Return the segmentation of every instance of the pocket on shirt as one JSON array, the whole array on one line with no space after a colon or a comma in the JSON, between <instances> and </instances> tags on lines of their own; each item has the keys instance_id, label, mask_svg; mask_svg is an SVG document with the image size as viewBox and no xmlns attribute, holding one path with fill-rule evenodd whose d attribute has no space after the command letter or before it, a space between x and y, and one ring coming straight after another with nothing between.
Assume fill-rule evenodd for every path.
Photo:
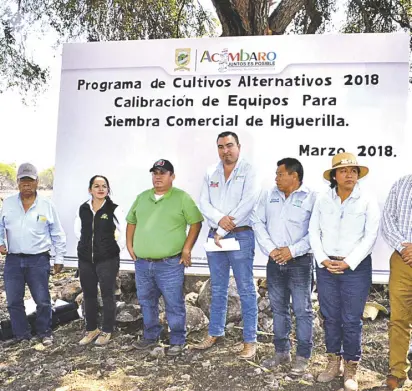
<instances>
[{"instance_id":1,"label":"pocket on shirt","mask_svg":"<svg viewBox=\"0 0 412 391\"><path fill-rule=\"evenodd\" d=\"M351 230L353 232L363 232L364 230L366 219L366 215L365 211L360 211L352 210L354 211L349 211L345 213L345 218L346 228Z\"/></svg>"},{"instance_id":2,"label":"pocket on shirt","mask_svg":"<svg viewBox=\"0 0 412 391\"><path fill-rule=\"evenodd\" d=\"M311 215L311 212L303 208L299 207L293 207L292 209L288 210L288 213L287 220L292 223L297 225L301 225L307 223L308 223L309 220Z\"/></svg>"}]
</instances>

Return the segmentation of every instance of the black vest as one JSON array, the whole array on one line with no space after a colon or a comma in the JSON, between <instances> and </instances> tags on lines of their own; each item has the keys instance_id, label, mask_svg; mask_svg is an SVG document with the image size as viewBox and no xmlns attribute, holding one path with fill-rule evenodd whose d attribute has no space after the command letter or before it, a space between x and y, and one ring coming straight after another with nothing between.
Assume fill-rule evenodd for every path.
<instances>
[{"instance_id":1,"label":"black vest","mask_svg":"<svg viewBox=\"0 0 412 391\"><path fill-rule=\"evenodd\" d=\"M119 247L115 239L115 234L116 226L114 222L114 212L117 206L112 202L110 198L107 198L105 204L97 212L94 217L89 205L87 201L79 207L79 216L81 220L81 236L77 248L79 260L96 262L118 256L120 252Z\"/></svg>"}]
</instances>

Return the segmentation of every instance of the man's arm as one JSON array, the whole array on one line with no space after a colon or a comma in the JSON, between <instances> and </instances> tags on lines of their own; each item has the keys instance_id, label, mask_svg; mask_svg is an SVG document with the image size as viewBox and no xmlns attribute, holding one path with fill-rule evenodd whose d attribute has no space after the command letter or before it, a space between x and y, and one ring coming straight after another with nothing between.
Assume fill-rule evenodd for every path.
<instances>
[{"instance_id":1,"label":"man's arm","mask_svg":"<svg viewBox=\"0 0 412 391\"><path fill-rule=\"evenodd\" d=\"M320 208L321 196L315 203L312 213L309 225L309 236L310 244L314 254L317 263L320 268L326 267L322 262L330 261L327 255L325 254L321 240L320 219Z\"/></svg>"},{"instance_id":2,"label":"man's arm","mask_svg":"<svg viewBox=\"0 0 412 391\"><path fill-rule=\"evenodd\" d=\"M191 225L190 226L188 234L182 250L182 254L181 258L180 263L183 263L186 267L191 266L191 251L193 247L196 242L202 226L202 222L198 222Z\"/></svg>"},{"instance_id":3,"label":"man's arm","mask_svg":"<svg viewBox=\"0 0 412 391\"><path fill-rule=\"evenodd\" d=\"M133 261L136 261L137 258L134 252L133 247L133 240L136 227L136 224L133 224L127 223L126 232L126 243L127 249Z\"/></svg>"},{"instance_id":4,"label":"man's arm","mask_svg":"<svg viewBox=\"0 0 412 391\"><path fill-rule=\"evenodd\" d=\"M241 200L235 209L234 209L228 214L234 218L234 222L237 227L239 222L245 219L250 215L258 200L260 191L259 190L258 182L256 172L251 168L246 175L242 196ZM216 233L219 237L223 237L227 235L228 231L219 226L219 227Z\"/></svg>"},{"instance_id":5,"label":"man's arm","mask_svg":"<svg viewBox=\"0 0 412 391\"><path fill-rule=\"evenodd\" d=\"M221 212L212 205L210 201L208 177L206 173L203 183L200 196L200 201L199 208L202 214L209 220L218 226L220 221L226 215Z\"/></svg>"},{"instance_id":6,"label":"man's arm","mask_svg":"<svg viewBox=\"0 0 412 391\"><path fill-rule=\"evenodd\" d=\"M49 226L49 231L53 247L54 247L55 251L54 272L59 273L63 269L64 261L64 256L66 253L66 236L62 226L57 212L54 205L51 203L51 209L53 220Z\"/></svg>"},{"instance_id":7,"label":"man's arm","mask_svg":"<svg viewBox=\"0 0 412 391\"><path fill-rule=\"evenodd\" d=\"M382 223L383 233L389 244L393 248L400 252L404 249L403 243L407 241L403 236L398 226L397 207L396 203L397 199L397 193L398 181L392 187L385 203L382 219Z\"/></svg>"},{"instance_id":8,"label":"man's arm","mask_svg":"<svg viewBox=\"0 0 412 391\"><path fill-rule=\"evenodd\" d=\"M3 207L0 211L0 254L2 255L6 255L7 253L7 249L5 243L5 226L4 222Z\"/></svg>"},{"instance_id":9,"label":"man's arm","mask_svg":"<svg viewBox=\"0 0 412 391\"><path fill-rule=\"evenodd\" d=\"M251 216L252 224L253 229L255 233L256 239L263 254L269 256L270 254L276 247L271 238L269 233L267 229L266 204L267 202L268 192L266 191L261 193L258 203L253 211Z\"/></svg>"}]
</instances>

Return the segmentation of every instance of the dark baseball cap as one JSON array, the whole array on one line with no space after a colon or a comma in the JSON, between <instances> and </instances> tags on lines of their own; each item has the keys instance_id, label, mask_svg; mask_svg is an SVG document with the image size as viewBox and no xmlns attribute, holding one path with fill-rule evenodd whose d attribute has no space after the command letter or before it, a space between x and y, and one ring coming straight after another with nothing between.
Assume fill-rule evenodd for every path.
<instances>
[{"instance_id":1,"label":"dark baseball cap","mask_svg":"<svg viewBox=\"0 0 412 391\"><path fill-rule=\"evenodd\" d=\"M149 171L152 172L158 169L166 171L171 171L169 172L174 173L174 168L170 161L163 159L159 159L154 163L152 167Z\"/></svg>"}]
</instances>

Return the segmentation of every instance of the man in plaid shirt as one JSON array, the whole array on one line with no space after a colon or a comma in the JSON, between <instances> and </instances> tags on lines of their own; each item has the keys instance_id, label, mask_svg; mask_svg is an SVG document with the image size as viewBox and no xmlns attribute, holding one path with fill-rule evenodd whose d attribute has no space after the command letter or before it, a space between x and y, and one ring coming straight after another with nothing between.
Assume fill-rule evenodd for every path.
<instances>
[{"instance_id":1,"label":"man in plaid shirt","mask_svg":"<svg viewBox=\"0 0 412 391\"><path fill-rule=\"evenodd\" d=\"M387 379L387 390L393 390L402 387L407 379L407 374L410 368L410 363L408 359L408 354L412 320L412 174L401 178L392 186L384 208L383 217L383 232L389 244L394 250L390 260L390 271L389 290L391 311L389 329L389 364L390 370Z\"/></svg>"}]
</instances>

